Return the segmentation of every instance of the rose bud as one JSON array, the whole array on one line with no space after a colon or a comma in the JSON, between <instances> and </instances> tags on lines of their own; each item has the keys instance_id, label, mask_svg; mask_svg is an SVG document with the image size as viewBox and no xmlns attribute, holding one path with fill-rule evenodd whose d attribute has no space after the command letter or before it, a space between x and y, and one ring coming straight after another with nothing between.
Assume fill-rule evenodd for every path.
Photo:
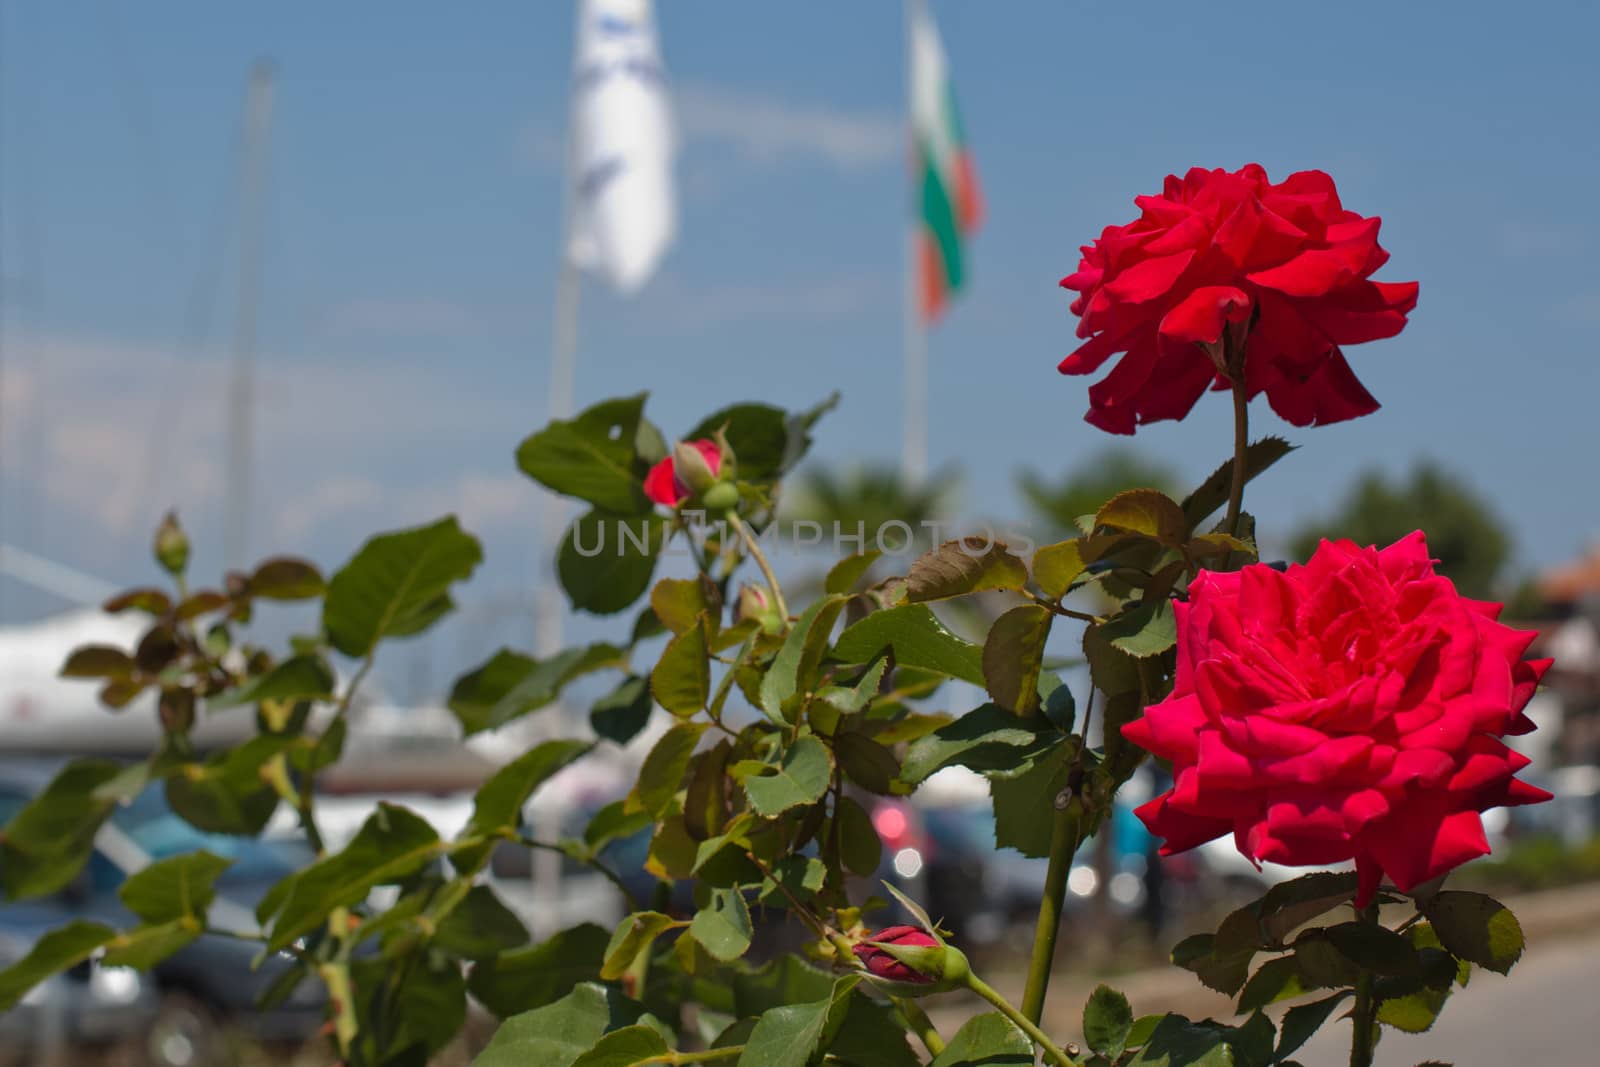
<instances>
[{"instance_id":1,"label":"rose bud","mask_svg":"<svg viewBox=\"0 0 1600 1067\"><path fill-rule=\"evenodd\" d=\"M754 621L769 631L778 622L777 615L765 590L761 586L746 584L741 587L735 609L734 620L736 624L747 621Z\"/></svg>"},{"instance_id":2,"label":"rose bud","mask_svg":"<svg viewBox=\"0 0 1600 1067\"><path fill-rule=\"evenodd\" d=\"M671 454L654 465L645 478L644 489L646 496L655 503L668 507L675 508L686 502L695 491L702 492L716 484L723 467L722 447L710 439L700 439L692 442L680 443Z\"/></svg>"},{"instance_id":3,"label":"rose bud","mask_svg":"<svg viewBox=\"0 0 1600 1067\"><path fill-rule=\"evenodd\" d=\"M937 992L963 985L970 971L966 956L922 927L897 925L882 929L854 946L852 951L874 978L908 987L907 992Z\"/></svg>"}]
</instances>

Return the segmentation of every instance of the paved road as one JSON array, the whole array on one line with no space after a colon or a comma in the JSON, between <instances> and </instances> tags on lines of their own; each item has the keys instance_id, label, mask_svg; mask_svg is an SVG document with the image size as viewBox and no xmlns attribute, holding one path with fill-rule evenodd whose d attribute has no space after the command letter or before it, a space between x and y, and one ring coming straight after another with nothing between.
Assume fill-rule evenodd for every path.
<instances>
[{"instance_id":1,"label":"paved road","mask_svg":"<svg viewBox=\"0 0 1600 1067\"><path fill-rule=\"evenodd\" d=\"M1434 1029L1425 1035L1409 1035L1386 1029L1377 1051L1375 1067L1406 1067L1431 1058L1462 1067L1584 1067L1600 1062L1600 936L1590 934L1535 949L1505 977L1476 969L1468 987L1453 994ZM1332 1023L1297 1057L1308 1067L1341 1067L1348 1063L1349 1023Z\"/></svg>"}]
</instances>

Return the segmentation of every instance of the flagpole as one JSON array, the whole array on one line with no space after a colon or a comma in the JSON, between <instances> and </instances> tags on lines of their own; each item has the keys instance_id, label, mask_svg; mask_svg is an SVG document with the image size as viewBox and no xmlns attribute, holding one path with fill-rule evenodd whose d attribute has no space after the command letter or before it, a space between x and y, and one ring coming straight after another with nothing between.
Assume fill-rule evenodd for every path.
<instances>
[{"instance_id":1,"label":"flagpole","mask_svg":"<svg viewBox=\"0 0 1600 1067\"><path fill-rule=\"evenodd\" d=\"M252 70L247 95L244 188L241 204L241 238L233 360L230 393L227 504L224 519L224 558L228 568L244 568L249 550L254 473L253 431L257 312L259 297L263 213L262 202L273 91L273 67L267 60L258 60Z\"/></svg>"},{"instance_id":2,"label":"flagpole","mask_svg":"<svg viewBox=\"0 0 1600 1067\"><path fill-rule=\"evenodd\" d=\"M927 331L921 308L918 281L919 224L916 199L917 188L914 180L907 180L909 193L906 217L904 308L904 389L902 475L909 486L916 487L924 483L927 473L927 410L928 398ZM915 160L914 93L914 34L921 0L905 0L906 24L905 60L906 70L906 120L907 144Z\"/></svg>"},{"instance_id":3,"label":"flagpole","mask_svg":"<svg viewBox=\"0 0 1600 1067\"><path fill-rule=\"evenodd\" d=\"M573 120L569 101L569 120L563 156L563 179L558 273L553 306L550 369L547 398L547 415L550 420L570 418L575 405L575 369L578 339L582 273L570 251L575 226L577 183ZM556 566L556 558L564 528L567 510L563 498L547 490L540 516L539 544L541 579L535 593L535 654L542 659L560 652L564 639L564 606ZM574 49L582 32L583 2L575 2Z\"/></svg>"}]
</instances>

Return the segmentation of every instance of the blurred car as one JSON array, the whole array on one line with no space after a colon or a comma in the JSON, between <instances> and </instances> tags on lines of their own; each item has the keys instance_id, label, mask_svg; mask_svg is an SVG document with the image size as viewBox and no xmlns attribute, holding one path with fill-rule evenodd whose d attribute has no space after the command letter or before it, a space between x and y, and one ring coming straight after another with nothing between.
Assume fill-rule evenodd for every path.
<instances>
[{"instance_id":1,"label":"blurred car","mask_svg":"<svg viewBox=\"0 0 1600 1067\"><path fill-rule=\"evenodd\" d=\"M151 787L114 813L97 834L91 858L74 882L55 894L30 900L0 902L0 929L34 931L32 937L80 918L123 928L138 923L116 895L125 878L157 860L202 848L233 862L216 881L217 894L207 919L216 928L250 935L259 930L252 908L273 884L310 861L310 851L301 841L272 841L205 833L194 828L168 807L159 787ZM147 1027L145 1046L150 1059L163 1067L186 1067L215 1061L222 1030L235 1027L264 1042L298 1043L314 1035L323 1023L326 994L319 981L306 978L282 1002L268 1010L258 1010L257 1002L293 965L293 958L281 953L257 963L260 944L226 936L204 935L152 968L147 978L158 1005ZM0 825L5 823L51 780L60 762L10 758L0 761Z\"/></svg>"},{"instance_id":2,"label":"blurred car","mask_svg":"<svg viewBox=\"0 0 1600 1067\"><path fill-rule=\"evenodd\" d=\"M66 1046L78 1047L122 1044L142 1038L158 1015L158 998L150 981L129 968L107 967L91 960L63 974L52 977L29 991L13 1009L0 1014L0 1063L39 1063ZM47 931L27 929L24 923L8 921L0 910L0 971L11 966L30 952L35 938Z\"/></svg>"}]
</instances>

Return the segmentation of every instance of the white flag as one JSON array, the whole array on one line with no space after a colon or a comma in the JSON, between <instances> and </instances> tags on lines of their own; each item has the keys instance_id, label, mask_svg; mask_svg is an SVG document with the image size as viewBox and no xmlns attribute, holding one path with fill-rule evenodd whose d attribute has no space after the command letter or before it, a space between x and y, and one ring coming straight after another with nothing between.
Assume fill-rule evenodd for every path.
<instances>
[{"instance_id":1,"label":"white flag","mask_svg":"<svg viewBox=\"0 0 1600 1067\"><path fill-rule=\"evenodd\" d=\"M674 236L675 214L672 169L674 138L651 0L580 0L573 90L572 141L573 190L571 242L567 252L578 265L599 274L625 293L635 290L648 279Z\"/></svg>"}]
</instances>

